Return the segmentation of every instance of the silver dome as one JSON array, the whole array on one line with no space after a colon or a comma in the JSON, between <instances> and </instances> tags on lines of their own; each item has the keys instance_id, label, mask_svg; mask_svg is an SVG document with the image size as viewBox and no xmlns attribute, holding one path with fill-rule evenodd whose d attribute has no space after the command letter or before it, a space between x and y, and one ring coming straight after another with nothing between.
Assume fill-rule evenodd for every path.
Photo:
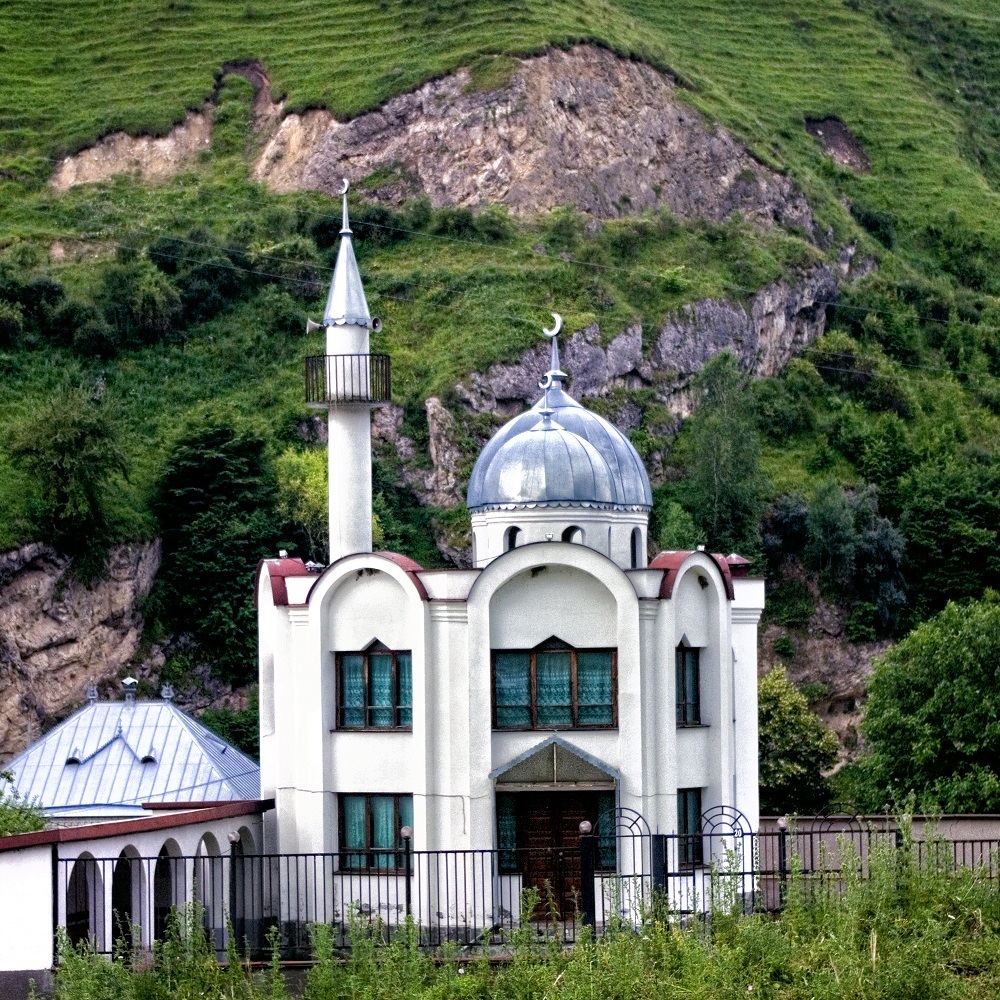
<instances>
[{"instance_id":1,"label":"silver dome","mask_svg":"<svg viewBox=\"0 0 1000 1000\"><path fill-rule=\"evenodd\" d=\"M618 509L647 510L652 506L651 488L643 462L627 437L610 422L582 406L565 392L557 383L548 390L548 403L553 412L553 420L564 429L583 439L597 450L609 468L613 493L611 505ZM470 509L492 506L499 503L487 485L490 470L501 449L515 437L533 428L539 421L540 411L546 407L544 397L532 409L513 418L496 433L483 449L473 469L468 489L467 504Z\"/></svg>"},{"instance_id":2,"label":"silver dome","mask_svg":"<svg viewBox=\"0 0 1000 1000\"><path fill-rule=\"evenodd\" d=\"M469 509L482 509L548 505L612 506L614 502L613 473L600 452L583 438L559 425L547 411L543 414L531 413L532 427L508 438L496 451L483 474L481 494L475 495L470 488L468 502Z\"/></svg>"}]
</instances>

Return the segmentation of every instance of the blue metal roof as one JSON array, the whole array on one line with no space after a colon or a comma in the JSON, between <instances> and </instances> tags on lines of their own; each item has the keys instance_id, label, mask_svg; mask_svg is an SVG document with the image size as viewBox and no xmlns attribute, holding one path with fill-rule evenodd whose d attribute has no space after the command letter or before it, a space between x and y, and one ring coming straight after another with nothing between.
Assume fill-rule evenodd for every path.
<instances>
[{"instance_id":1,"label":"blue metal roof","mask_svg":"<svg viewBox=\"0 0 1000 1000\"><path fill-rule=\"evenodd\" d=\"M610 422L584 407L565 392L557 380L547 394L554 421L595 448L610 470L612 494L610 504L613 508L648 510L652 504L651 489L647 473L640 457L627 437ZM513 418L498 431L483 449L473 469L467 495L467 505L470 510L502 506L508 503L498 496L493 485L504 475L504 468L511 459L518 461L517 450L504 447L536 426L547 401L544 396L532 409Z\"/></svg>"},{"instance_id":2,"label":"blue metal roof","mask_svg":"<svg viewBox=\"0 0 1000 1000\"><path fill-rule=\"evenodd\" d=\"M126 701L90 703L61 723L7 765L14 777L14 785L24 798L36 801L52 816L139 810L144 802L209 802L260 798L260 780L258 764L169 702Z\"/></svg>"}]
</instances>

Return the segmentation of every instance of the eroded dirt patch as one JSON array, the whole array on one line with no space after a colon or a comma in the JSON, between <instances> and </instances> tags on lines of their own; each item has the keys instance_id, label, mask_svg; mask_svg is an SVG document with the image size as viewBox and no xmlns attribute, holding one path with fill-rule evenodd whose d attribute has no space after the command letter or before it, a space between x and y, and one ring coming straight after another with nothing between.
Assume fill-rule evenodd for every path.
<instances>
[{"instance_id":1,"label":"eroded dirt patch","mask_svg":"<svg viewBox=\"0 0 1000 1000\"><path fill-rule=\"evenodd\" d=\"M721 220L738 210L758 225L782 224L816 232L809 206L792 181L761 164L730 133L712 124L678 100L674 83L654 69L591 46L578 46L567 52L556 50L522 61L504 84L488 93L471 86L467 69L393 99L379 110L341 124L324 110L286 116L255 166L254 176L279 192L311 188L335 194L343 178L392 174L394 182L376 187L375 197L394 203L424 192L435 206L479 207L500 202L519 214L570 204L599 217L618 217L664 204L680 217Z\"/></svg>"},{"instance_id":2,"label":"eroded dirt patch","mask_svg":"<svg viewBox=\"0 0 1000 1000\"><path fill-rule=\"evenodd\" d=\"M842 120L832 117L822 119L806 119L805 126L807 132L819 141L828 155L838 164L861 173L871 173L871 161L863 145L853 134Z\"/></svg>"},{"instance_id":3,"label":"eroded dirt patch","mask_svg":"<svg viewBox=\"0 0 1000 1000\"><path fill-rule=\"evenodd\" d=\"M133 136L123 132L113 133L92 146L59 162L50 181L51 186L60 192L76 185L103 181L121 173L137 173L146 181L166 180L175 175L201 151L211 148L211 111L207 108L200 112L190 112L183 122L163 137Z\"/></svg>"}]
</instances>

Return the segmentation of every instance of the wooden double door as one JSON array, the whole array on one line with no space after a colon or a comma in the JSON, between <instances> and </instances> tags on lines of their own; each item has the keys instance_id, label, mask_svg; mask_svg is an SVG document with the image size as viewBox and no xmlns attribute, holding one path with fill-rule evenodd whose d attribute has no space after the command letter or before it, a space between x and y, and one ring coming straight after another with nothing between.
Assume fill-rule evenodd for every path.
<instances>
[{"instance_id":1,"label":"wooden double door","mask_svg":"<svg viewBox=\"0 0 1000 1000\"><path fill-rule=\"evenodd\" d=\"M553 904L564 919L570 918L579 905L581 883L580 824L587 820L596 831L602 800L614 794L606 792L548 791L506 793L511 797L505 807L514 811L516 838L516 862L523 879L523 887L536 887L540 893L539 915L546 914Z\"/></svg>"}]
</instances>

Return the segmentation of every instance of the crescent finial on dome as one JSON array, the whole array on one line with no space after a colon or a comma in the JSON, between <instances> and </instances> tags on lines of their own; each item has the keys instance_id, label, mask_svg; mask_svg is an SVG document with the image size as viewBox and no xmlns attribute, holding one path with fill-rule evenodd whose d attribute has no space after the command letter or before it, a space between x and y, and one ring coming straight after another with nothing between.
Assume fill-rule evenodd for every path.
<instances>
[{"instance_id":1,"label":"crescent finial on dome","mask_svg":"<svg viewBox=\"0 0 1000 1000\"><path fill-rule=\"evenodd\" d=\"M543 328L543 334L552 341L551 352L550 369L539 383L539 387L547 393L552 386L566 378L566 373L561 371L558 344L557 338L563 326L563 317L557 313L552 313L554 324L553 329Z\"/></svg>"}]
</instances>

